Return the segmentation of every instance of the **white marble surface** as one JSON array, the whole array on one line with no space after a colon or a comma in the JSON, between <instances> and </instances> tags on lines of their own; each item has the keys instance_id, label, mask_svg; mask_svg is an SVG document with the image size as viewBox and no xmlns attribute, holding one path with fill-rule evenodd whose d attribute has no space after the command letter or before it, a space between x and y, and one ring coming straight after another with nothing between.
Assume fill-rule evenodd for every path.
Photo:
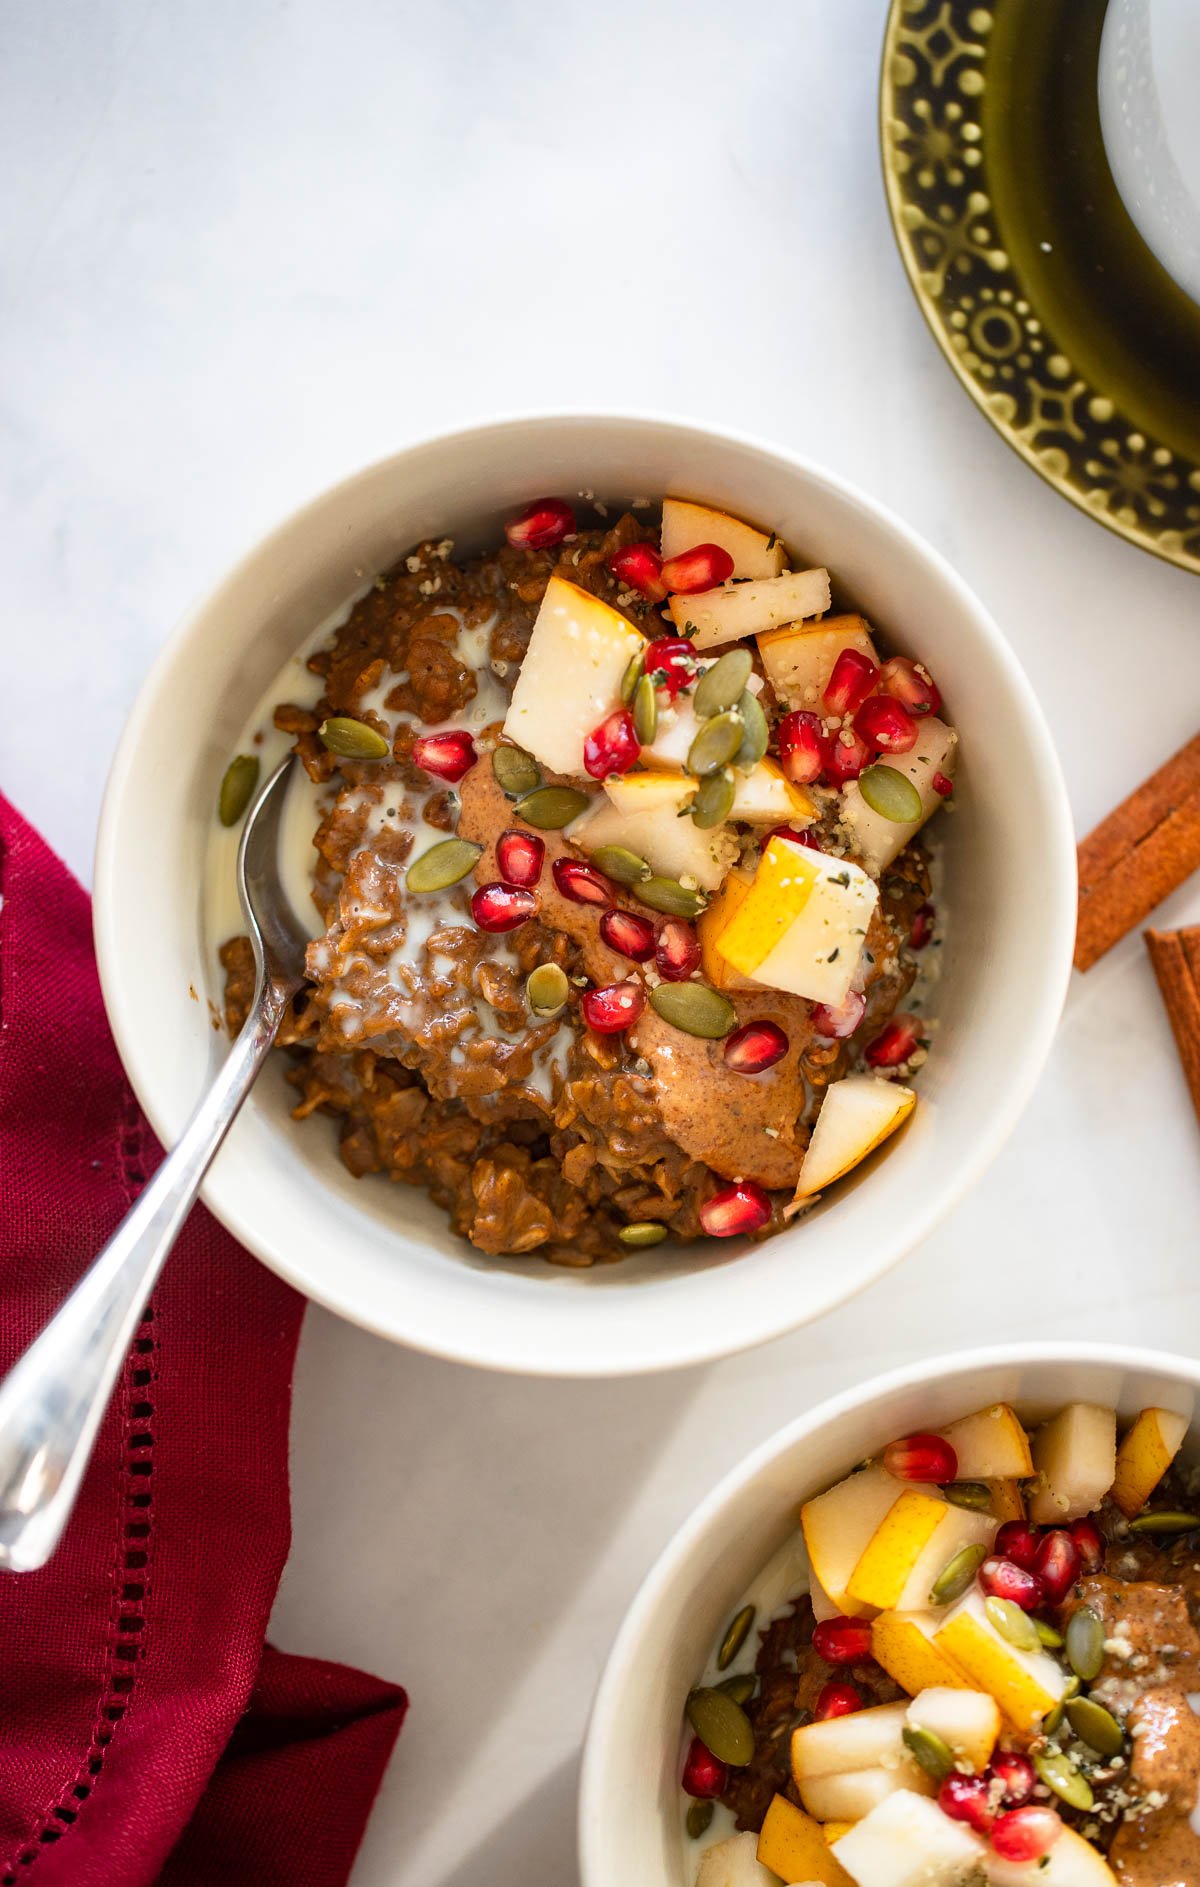
<instances>
[{"instance_id":1,"label":"white marble surface","mask_svg":"<svg viewBox=\"0 0 1200 1887\"><path fill-rule=\"evenodd\" d=\"M729 423L797 445L890 502L948 554L1005 626L1048 706L1082 831L1196 729L1200 696L1198 584L1109 536L1046 490L998 440L951 379L908 293L885 218L876 148L874 93L885 0L556 0L170 0L7 0L0 6L3 504L6 531L0 781L86 877L105 768L140 677L182 610L267 523L345 471L429 430L530 404L649 406ZM1140 942L1130 940L1073 989L1056 1053L1019 1132L977 1192L913 1258L857 1304L765 1352L673 1378L579 1386L492 1378L403 1353L314 1311L302 1343L294 1422L295 1541L273 1628L282 1645L358 1661L409 1684L413 1708L360 1855L355 1887L573 1887L573 1782L589 1698L615 1625L650 1559L703 1490L753 1442L824 1393L923 1352L1035 1331L1138 1339L1192 1352L1200 1341L1198 1133ZM1200 884L1163 908L1164 923L1200 918Z\"/></svg>"}]
</instances>

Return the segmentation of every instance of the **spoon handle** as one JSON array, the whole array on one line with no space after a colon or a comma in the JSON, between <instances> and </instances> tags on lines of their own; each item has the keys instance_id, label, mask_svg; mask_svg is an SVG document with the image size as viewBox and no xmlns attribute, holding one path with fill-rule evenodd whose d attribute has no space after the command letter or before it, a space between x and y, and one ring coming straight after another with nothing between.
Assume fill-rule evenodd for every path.
<instances>
[{"instance_id":1,"label":"spoon handle","mask_svg":"<svg viewBox=\"0 0 1200 1887\"><path fill-rule=\"evenodd\" d=\"M54 1551L72 1509L106 1407L153 1286L212 1161L270 1049L294 986L268 977L256 994L255 1004L212 1085L199 1104L179 1140L86 1273L0 1384L0 1569L27 1571L44 1565Z\"/></svg>"}]
</instances>

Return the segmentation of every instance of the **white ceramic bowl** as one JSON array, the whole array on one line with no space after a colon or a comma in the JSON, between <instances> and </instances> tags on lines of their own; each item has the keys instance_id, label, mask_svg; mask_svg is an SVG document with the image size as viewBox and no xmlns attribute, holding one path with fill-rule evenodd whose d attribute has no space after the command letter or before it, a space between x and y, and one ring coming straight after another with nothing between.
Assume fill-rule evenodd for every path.
<instances>
[{"instance_id":1,"label":"white ceramic bowl","mask_svg":"<svg viewBox=\"0 0 1200 1887\"><path fill-rule=\"evenodd\" d=\"M835 1397L781 1430L726 1476L673 1538L642 1585L619 1632L597 1692L583 1760L579 1822L582 1887L693 1887L696 1849L683 1834L678 1783L684 1700L745 1589L796 1527L796 1507L898 1435L930 1428L1001 1399L1013 1403L1026 1418L1040 1420L1073 1399L1114 1406L1127 1418L1146 1406L1163 1406L1192 1419L1200 1386L1200 1363L1149 1351L1112 1346L1043 1344L983 1350L925 1361Z\"/></svg>"},{"instance_id":2,"label":"white ceramic bowl","mask_svg":"<svg viewBox=\"0 0 1200 1887\"><path fill-rule=\"evenodd\" d=\"M459 1361L537 1374L605 1376L696 1363L758 1343L804 1323L861 1290L924 1236L982 1172L1014 1124L1049 1050L1069 975L1075 912L1074 839L1061 776L1042 714L1020 667L986 612L938 554L867 497L782 450L707 429L651 418L558 416L500 421L414 447L341 483L290 518L248 554L166 647L139 696L115 759L102 814L95 884L95 934L107 1010L131 1081L160 1139L172 1143L224 1048L205 1003L221 998L203 943L202 862L222 771L246 715L301 640L362 583L422 536L452 534L467 549L495 541L503 517L533 495L590 491L613 502L672 492L702 497L777 527L800 556L822 562L894 647L928 659L963 736L958 811L944 820L953 933L945 954L936 1048L920 1080L921 1103L902 1137L798 1226L756 1249L710 1240L669 1258L656 1251L590 1271L561 1270L531 1259L494 1263L467 1249L421 1192L348 1175L322 1122L290 1123L281 1069L268 1068L214 1166L203 1196L218 1218L248 1247L306 1294L380 1334Z\"/></svg>"}]
</instances>

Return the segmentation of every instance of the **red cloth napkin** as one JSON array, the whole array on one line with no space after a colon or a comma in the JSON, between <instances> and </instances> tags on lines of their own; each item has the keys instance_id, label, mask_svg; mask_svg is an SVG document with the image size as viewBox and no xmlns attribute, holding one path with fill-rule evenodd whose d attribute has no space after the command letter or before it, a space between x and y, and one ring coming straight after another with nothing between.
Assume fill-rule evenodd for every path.
<instances>
[{"instance_id":1,"label":"red cloth napkin","mask_svg":"<svg viewBox=\"0 0 1200 1887\"><path fill-rule=\"evenodd\" d=\"M271 1887L338 1887L346 1878L407 1705L404 1691L343 1667L264 1649L264 1634L290 1537L287 1448L291 1377L304 1302L196 1209L167 1265L108 1413L76 1511L52 1563L35 1574L0 1573L0 1887L210 1887L215 1881ZM7 1370L112 1230L161 1156L125 1082L100 1002L86 894L0 795L0 1368Z\"/></svg>"}]
</instances>

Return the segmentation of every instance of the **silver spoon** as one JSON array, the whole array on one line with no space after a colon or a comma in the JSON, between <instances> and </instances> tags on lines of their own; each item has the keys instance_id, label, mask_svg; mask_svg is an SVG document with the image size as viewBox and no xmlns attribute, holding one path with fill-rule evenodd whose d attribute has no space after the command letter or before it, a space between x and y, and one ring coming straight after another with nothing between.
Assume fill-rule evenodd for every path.
<instances>
[{"instance_id":1,"label":"silver spoon","mask_svg":"<svg viewBox=\"0 0 1200 1887\"><path fill-rule=\"evenodd\" d=\"M306 937L291 911L279 880L276 841L294 761L290 755L270 778L247 817L238 852L236 881L257 970L254 998L245 1023L212 1086L197 1107L178 1142L79 1283L0 1385L0 1569L35 1570L51 1557L69 1517L104 1413L150 1294L213 1159L262 1066L290 1000L302 983Z\"/></svg>"}]
</instances>

